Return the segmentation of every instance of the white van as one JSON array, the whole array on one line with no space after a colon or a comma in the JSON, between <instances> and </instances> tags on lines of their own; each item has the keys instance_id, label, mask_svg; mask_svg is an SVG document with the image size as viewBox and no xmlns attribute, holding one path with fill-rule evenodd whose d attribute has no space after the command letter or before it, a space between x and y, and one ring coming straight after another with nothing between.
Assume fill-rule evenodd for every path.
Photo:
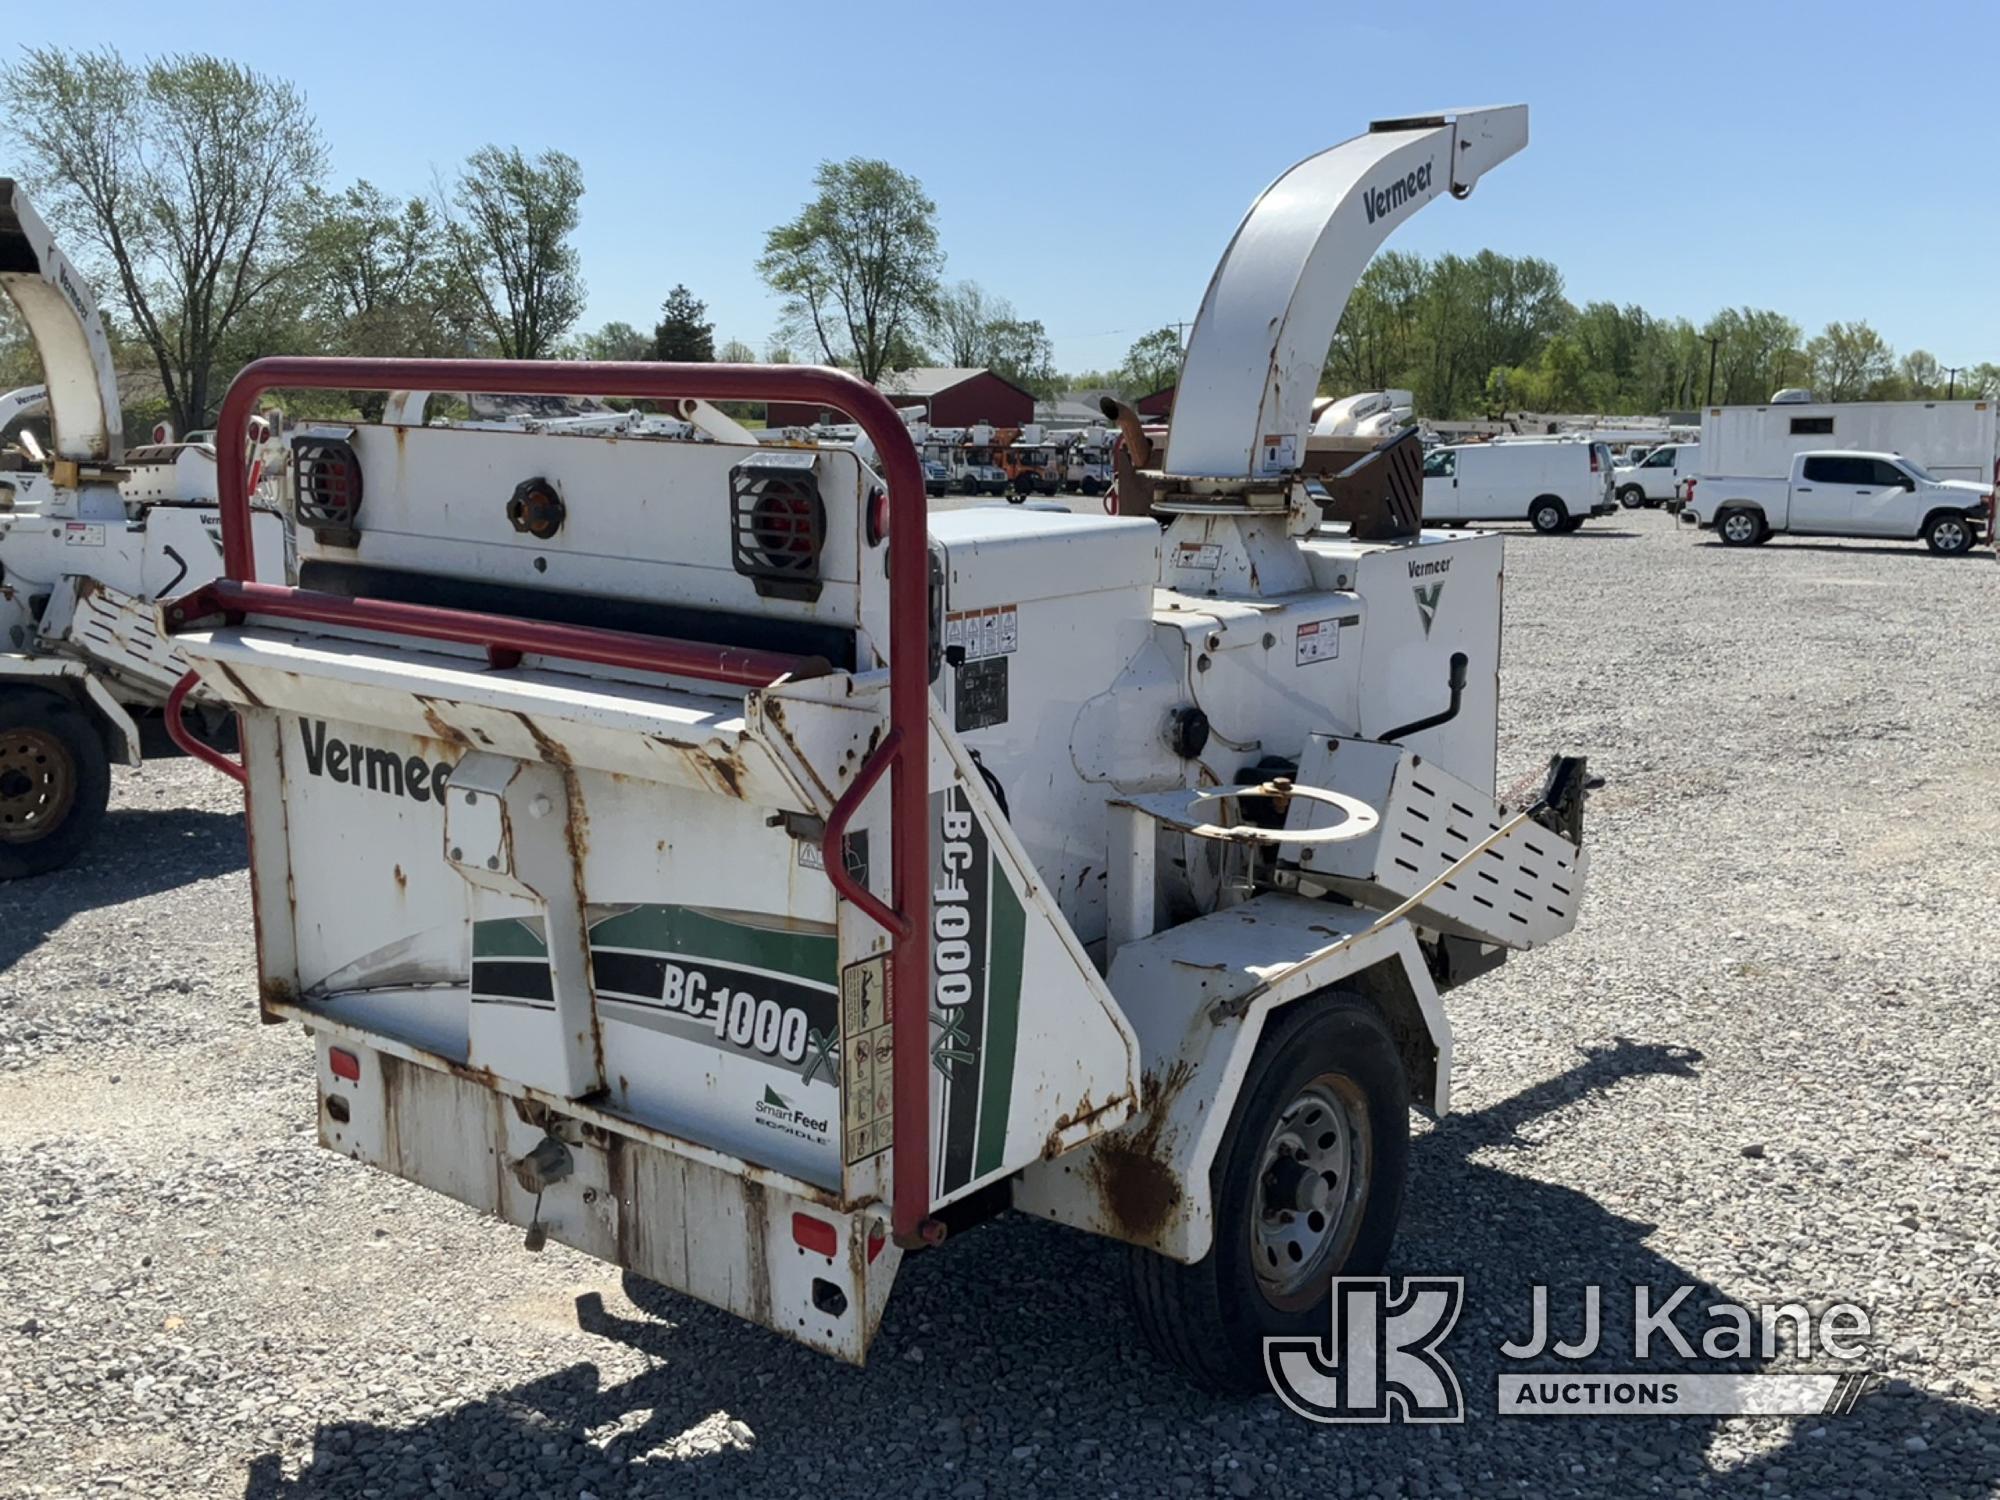
<instances>
[{"instance_id":1,"label":"white van","mask_svg":"<svg viewBox=\"0 0 2000 1500\"><path fill-rule=\"evenodd\" d=\"M1667 443L1654 448L1632 463L1617 466L1613 469L1615 498L1627 509L1654 507L1681 498L1684 480L1698 474L1701 451L1698 443Z\"/></svg>"},{"instance_id":2,"label":"white van","mask_svg":"<svg viewBox=\"0 0 2000 1500\"><path fill-rule=\"evenodd\" d=\"M1544 534L1573 532L1588 518L1616 512L1609 449L1603 442L1555 438L1497 441L1439 447L1426 455L1422 513L1427 522L1526 520Z\"/></svg>"}]
</instances>

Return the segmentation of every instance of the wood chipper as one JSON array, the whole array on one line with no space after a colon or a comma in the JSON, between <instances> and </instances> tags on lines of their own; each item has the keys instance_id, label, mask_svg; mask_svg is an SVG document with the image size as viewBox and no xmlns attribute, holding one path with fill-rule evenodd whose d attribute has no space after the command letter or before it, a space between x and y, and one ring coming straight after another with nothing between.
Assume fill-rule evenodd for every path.
<instances>
[{"instance_id":1,"label":"wood chipper","mask_svg":"<svg viewBox=\"0 0 2000 1500\"><path fill-rule=\"evenodd\" d=\"M1323 1328L1330 1276L1380 1267L1401 1207L1411 1108L1446 1109L1451 1043L1441 992L1572 927L1584 886L1579 762L1558 759L1545 793L1516 809L1495 800L1501 539L1419 529L1364 543L1326 521L1298 471L1322 360L1349 291L1377 243L1431 197L1462 194L1527 139L1518 106L1387 122L1292 169L1256 201L1214 275L1193 331L1164 452L1143 452L1117 515L987 505L927 515L920 459L890 402L845 373L806 367L267 359L245 370L224 402L222 475L259 391L301 387L803 402L849 413L874 447L819 447L340 423L294 434L299 586L263 582L252 567L240 488L225 494L226 577L162 608L202 681L241 716L263 1012L314 1034L322 1143L504 1219L859 1363L903 1261L1010 1207L1130 1242L1139 1315L1158 1348L1216 1387L1261 1385L1264 1337Z\"/></svg>"},{"instance_id":2,"label":"wood chipper","mask_svg":"<svg viewBox=\"0 0 2000 1500\"><path fill-rule=\"evenodd\" d=\"M125 447L115 367L92 291L14 181L0 176L0 293L18 310L43 367L46 385L0 399L0 429L32 415L47 420L48 448L28 428L0 456L0 880L41 874L64 865L88 845L107 808L112 763L136 766L147 748L140 725L159 712L204 714L208 696L171 698L188 667L158 628L155 601L212 578L222 565L215 449L159 432L152 444ZM253 515L259 568L282 578L286 566L285 527L279 514L262 507ZM236 450L261 478L263 454L248 455Z\"/></svg>"}]
</instances>

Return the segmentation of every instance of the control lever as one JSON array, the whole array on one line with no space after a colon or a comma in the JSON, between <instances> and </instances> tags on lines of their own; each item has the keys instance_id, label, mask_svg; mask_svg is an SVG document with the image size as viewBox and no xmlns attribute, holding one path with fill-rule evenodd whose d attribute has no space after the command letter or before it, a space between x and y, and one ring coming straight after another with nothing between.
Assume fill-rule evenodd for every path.
<instances>
[{"instance_id":1,"label":"control lever","mask_svg":"<svg viewBox=\"0 0 2000 1500\"><path fill-rule=\"evenodd\" d=\"M1460 710L1463 692L1466 685L1469 659L1464 652L1454 652L1449 659L1448 680L1449 699L1447 707L1441 712L1401 726L1377 736L1381 742L1397 742L1407 736L1439 726L1455 718Z\"/></svg>"}]
</instances>

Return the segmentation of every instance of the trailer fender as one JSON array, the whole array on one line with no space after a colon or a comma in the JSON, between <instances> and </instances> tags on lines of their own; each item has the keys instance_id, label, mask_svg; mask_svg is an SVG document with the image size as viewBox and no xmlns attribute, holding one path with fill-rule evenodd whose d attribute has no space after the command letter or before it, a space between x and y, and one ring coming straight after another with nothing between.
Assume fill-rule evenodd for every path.
<instances>
[{"instance_id":1,"label":"trailer fender","mask_svg":"<svg viewBox=\"0 0 2000 1500\"><path fill-rule=\"evenodd\" d=\"M9 655L0 657L0 685L34 686L64 694L92 715L104 741L107 754L116 763L132 769L140 765L140 730L128 712L113 696L103 680L83 663L57 658L34 658Z\"/></svg>"},{"instance_id":2,"label":"trailer fender","mask_svg":"<svg viewBox=\"0 0 2000 1500\"><path fill-rule=\"evenodd\" d=\"M1206 1255L1214 1232L1210 1172L1254 1052L1272 1013L1336 987L1359 992L1379 1006L1399 1044L1415 1103L1435 1114L1447 1109L1452 1032L1410 924L1402 921L1377 929L1374 912L1273 892L1120 948L1111 968L1111 986L1139 1035L1143 1067L1140 1111L1129 1124L1077 1150L1030 1165L1014 1182L1013 1205L1026 1212L1139 1245L1185 1263Z\"/></svg>"}]
</instances>

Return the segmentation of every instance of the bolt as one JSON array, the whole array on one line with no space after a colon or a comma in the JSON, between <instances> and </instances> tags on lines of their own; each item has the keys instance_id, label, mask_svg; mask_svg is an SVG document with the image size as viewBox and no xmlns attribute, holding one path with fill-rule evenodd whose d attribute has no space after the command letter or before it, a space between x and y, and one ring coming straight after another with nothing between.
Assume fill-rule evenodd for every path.
<instances>
[{"instance_id":1,"label":"bolt","mask_svg":"<svg viewBox=\"0 0 2000 1500\"><path fill-rule=\"evenodd\" d=\"M487 857L486 866L489 870L498 870L500 863L497 855Z\"/></svg>"},{"instance_id":2,"label":"bolt","mask_svg":"<svg viewBox=\"0 0 2000 1500\"><path fill-rule=\"evenodd\" d=\"M449 858L454 862L461 862L463 857L462 849L456 846L452 846L449 851Z\"/></svg>"},{"instance_id":3,"label":"bolt","mask_svg":"<svg viewBox=\"0 0 2000 1500\"><path fill-rule=\"evenodd\" d=\"M545 817L552 811L552 802L547 796L538 794L530 801L530 811L532 816L538 819Z\"/></svg>"},{"instance_id":4,"label":"bolt","mask_svg":"<svg viewBox=\"0 0 2000 1500\"><path fill-rule=\"evenodd\" d=\"M467 806L475 806L477 802L477 794L471 791L466 791L464 800Z\"/></svg>"}]
</instances>

